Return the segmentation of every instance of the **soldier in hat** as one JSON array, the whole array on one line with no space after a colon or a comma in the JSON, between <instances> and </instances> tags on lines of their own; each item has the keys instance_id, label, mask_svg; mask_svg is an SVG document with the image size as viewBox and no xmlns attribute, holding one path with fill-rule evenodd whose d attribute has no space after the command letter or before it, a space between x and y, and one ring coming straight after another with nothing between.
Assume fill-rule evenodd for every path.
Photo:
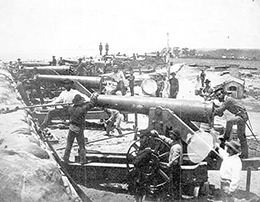
<instances>
[{"instance_id":1,"label":"soldier in hat","mask_svg":"<svg viewBox=\"0 0 260 202\"><path fill-rule=\"evenodd\" d=\"M86 159L85 140L84 136L85 122L85 116L87 112L88 111L92 108L94 107L98 94L93 94L90 99L90 102L86 102L86 101L80 94L76 94L73 99L72 101L73 105L69 107L68 108L68 112L70 116L70 122L66 148L64 154L63 159L65 162L69 162L69 159L73 143L75 138L77 139L77 142L79 146L79 150L80 162L82 164L86 163Z\"/></svg>"},{"instance_id":2,"label":"soldier in hat","mask_svg":"<svg viewBox=\"0 0 260 202\"><path fill-rule=\"evenodd\" d=\"M221 164L220 171L220 184L223 196L223 201L234 201L234 195L238 187L240 179L240 175L242 168L242 162L240 158L239 157L241 146L239 142L234 140L229 141L231 142L226 142L225 145L225 150L223 149L216 143L216 150L218 151L220 156L223 160Z\"/></svg>"},{"instance_id":3,"label":"soldier in hat","mask_svg":"<svg viewBox=\"0 0 260 202\"><path fill-rule=\"evenodd\" d=\"M201 92L201 96L203 97L205 101L211 100L211 97L213 93L213 90L210 85L211 81L208 79L206 79L204 83L205 83L205 87L203 88Z\"/></svg>"},{"instance_id":4,"label":"soldier in hat","mask_svg":"<svg viewBox=\"0 0 260 202\"><path fill-rule=\"evenodd\" d=\"M77 93L83 97L88 101L89 99L88 97L77 90L73 89L72 89L74 81L73 83L73 81L69 79L65 79L63 82L63 87L64 85L65 90L61 92L59 96L50 103L50 104L63 103L71 103ZM62 119L66 119L67 116L68 118L68 108L64 106L65 107L59 108L57 108L49 111L45 117L43 122L41 125L41 127L42 129L46 127L50 124L52 119L56 117L60 117Z\"/></svg>"},{"instance_id":5,"label":"soldier in hat","mask_svg":"<svg viewBox=\"0 0 260 202\"><path fill-rule=\"evenodd\" d=\"M221 116L223 116L224 111L227 110L234 115L233 117L229 118L226 122L226 127L223 139L223 143L232 139L231 134L233 125L237 124L237 136L240 141L242 151L240 157L243 158L247 158L248 156L248 146L245 131L246 122L247 122L249 118L246 110L238 101L231 97L227 95L227 92L221 87L217 89L216 89L214 93L222 104L217 108L215 108L214 113L214 115Z\"/></svg>"},{"instance_id":6,"label":"soldier in hat","mask_svg":"<svg viewBox=\"0 0 260 202\"><path fill-rule=\"evenodd\" d=\"M175 72L172 72L170 73L171 77L169 80L170 86L170 93L169 98L177 98L177 97L179 90L179 82L177 78L176 77L175 78L176 74Z\"/></svg>"},{"instance_id":7,"label":"soldier in hat","mask_svg":"<svg viewBox=\"0 0 260 202\"><path fill-rule=\"evenodd\" d=\"M172 172L171 189L173 194L173 198L178 200L179 198L180 200L180 184L181 180L180 176L182 160L183 156L183 146L181 138L181 134L179 130L175 129L167 129L165 137L164 135L159 135L157 131L152 129L151 134L154 134L152 135L161 139L170 145L171 149L170 147L169 160L167 166L171 168Z\"/></svg>"},{"instance_id":8,"label":"soldier in hat","mask_svg":"<svg viewBox=\"0 0 260 202\"><path fill-rule=\"evenodd\" d=\"M23 69L23 65L20 58L18 58L17 61L16 68L19 69Z\"/></svg>"}]
</instances>

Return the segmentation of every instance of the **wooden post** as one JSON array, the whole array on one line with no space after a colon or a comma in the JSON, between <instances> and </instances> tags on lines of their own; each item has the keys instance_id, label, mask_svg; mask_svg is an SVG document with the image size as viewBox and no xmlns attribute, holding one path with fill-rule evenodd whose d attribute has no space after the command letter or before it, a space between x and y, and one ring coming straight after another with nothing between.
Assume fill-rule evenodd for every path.
<instances>
[{"instance_id":1,"label":"wooden post","mask_svg":"<svg viewBox=\"0 0 260 202\"><path fill-rule=\"evenodd\" d=\"M136 130L137 129L138 131L138 114L137 113L133 114L135 115L135 123L134 130ZM134 136L134 140L137 140L137 131Z\"/></svg>"},{"instance_id":2,"label":"wooden post","mask_svg":"<svg viewBox=\"0 0 260 202\"><path fill-rule=\"evenodd\" d=\"M248 167L247 170L247 174L246 187L246 191L249 192L250 192L251 177L251 167Z\"/></svg>"}]
</instances>

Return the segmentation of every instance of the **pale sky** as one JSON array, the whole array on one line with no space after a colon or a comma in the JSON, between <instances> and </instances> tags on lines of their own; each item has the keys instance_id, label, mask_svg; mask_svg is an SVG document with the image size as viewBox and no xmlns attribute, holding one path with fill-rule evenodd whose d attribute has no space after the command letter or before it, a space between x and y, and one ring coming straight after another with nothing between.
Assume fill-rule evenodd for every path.
<instances>
[{"instance_id":1,"label":"pale sky","mask_svg":"<svg viewBox=\"0 0 260 202\"><path fill-rule=\"evenodd\" d=\"M251 48L260 49L260 0L0 0L0 60L16 60L19 56L22 60L31 59L51 59L53 54L57 57L94 56L98 54L98 46L101 41L104 46L107 42L110 47L110 53L125 53L131 55L135 53L142 53L160 50L167 46L167 31L169 35L169 47L208 48Z\"/></svg>"}]
</instances>

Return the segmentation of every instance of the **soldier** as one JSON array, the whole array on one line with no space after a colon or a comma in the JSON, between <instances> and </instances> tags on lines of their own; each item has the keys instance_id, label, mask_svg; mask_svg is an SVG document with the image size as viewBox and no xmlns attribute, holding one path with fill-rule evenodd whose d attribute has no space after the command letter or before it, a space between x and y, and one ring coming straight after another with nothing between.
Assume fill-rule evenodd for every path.
<instances>
[{"instance_id":1,"label":"soldier","mask_svg":"<svg viewBox=\"0 0 260 202\"><path fill-rule=\"evenodd\" d=\"M99 50L101 57L102 55L103 46L101 42L100 41L99 48Z\"/></svg>"},{"instance_id":2,"label":"soldier","mask_svg":"<svg viewBox=\"0 0 260 202\"><path fill-rule=\"evenodd\" d=\"M16 83L16 88L25 104L28 106L30 106L32 103L31 104L30 99L27 93L26 94L28 80L27 79L25 75L24 74L20 74L22 75L19 75L17 85Z\"/></svg>"},{"instance_id":3,"label":"soldier","mask_svg":"<svg viewBox=\"0 0 260 202\"><path fill-rule=\"evenodd\" d=\"M162 97L162 92L164 88L164 84L163 75L160 73L157 74L156 82L157 84L156 97Z\"/></svg>"},{"instance_id":4,"label":"soldier","mask_svg":"<svg viewBox=\"0 0 260 202\"><path fill-rule=\"evenodd\" d=\"M65 62L61 56L59 61L58 62L59 67L60 66L65 65Z\"/></svg>"},{"instance_id":5,"label":"soldier","mask_svg":"<svg viewBox=\"0 0 260 202\"><path fill-rule=\"evenodd\" d=\"M110 76L117 84L116 88L111 91L111 94L114 95L115 95L117 91L121 91L122 95L124 96L126 93L126 88L125 83L126 85L126 80L123 72L120 70L119 69L118 65L114 65L113 67L114 73L111 75Z\"/></svg>"},{"instance_id":6,"label":"soldier","mask_svg":"<svg viewBox=\"0 0 260 202\"><path fill-rule=\"evenodd\" d=\"M177 78L176 77L175 78L176 74L175 72L172 72L170 73L171 77L169 80L170 86L170 93L169 98L177 98L177 97L179 90L179 82Z\"/></svg>"},{"instance_id":7,"label":"soldier","mask_svg":"<svg viewBox=\"0 0 260 202\"><path fill-rule=\"evenodd\" d=\"M133 75L133 71L131 68L130 72L130 76L128 77L129 85L131 96L134 96L134 89L135 83L134 85L135 80L135 76Z\"/></svg>"},{"instance_id":8,"label":"soldier","mask_svg":"<svg viewBox=\"0 0 260 202\"><path fill-rule=\"evenodd\" d=\"M16 68L19 69L23 69L23 65L20 58L18 58L17 61Z\"/></svg>"},{"instance_id":9,"label":"soldier","mask_svg":"<svg viewBox=\"0 0 260 202\"><path fill-rule=\"evenodd\" d=\"M206 75L204 71L205 70L201 70L200 77L201 82L201 86L204 87L204 83Z\"/></svg>"},{"instance_id":10,"label":"soldier","mask_svg":"<svg viewBox=\"0 0 260 202\"><path fill-rule=\"evenodd\" d=\"M76 67L76 71L78 76L83 76L87 74L86 69L86 64L82 62L82 58L78 58L78 63Z\"/></svg>"},{"instance_id":11,"label":"soldier","mask_svg":"<svg viewBox=\"0 0 260 202\"><path fill-rule=\"evenodd\" d=\"M90 102L86 102L86 101L81 95L77 94L76 94L72 101L73 105L68 108L68 110L70 117L70 122L66 148L64 154L63 159L65 162L69 162L69 159L73 143L75 138L76 138L79 146L79 150L80 162L82 164L86 163L86 159L85 140L84 136L85 122L85 116L88 110L89 110L94 107L95 101L96 103L97 94L93 94L93 96L91 96Z\"/></svg>"},{"instance_id":12,"label":"soldier","mask_svg":"<svg viewBox=\"0 0 260 202\"><path fill-rule=\"evenodd\" d=\"M219 88L215 90L215 94L218 98L221 103L222 103L220 107L216 108L214 112L214 115L221 116L223 116L224 111L227 110L235 116L230 118L226 121L226 127L223 139L223 141L222 146L225 141L229 141L231 137L230 137L233 125L236 124L237 126L237 134L238 138L240 141L242 151L240 157L243 158L247 158L248 156L248 148L246 136L245 131L246 122L248 121L248 115L246 110L238 101L231 97L227 95L227 91L226 93L223 88Z\"/></svg>"},{"instance_id":13,"label":"soldier","mask_svg":"<svg viewBox=\"0 0 260 202\"><path fill-rule=\"evenodd\" d=\"M123 135L122 134L121 126L120 125L123 120L123 118L124 118L122 114L117 110L112 109L104 108L104 110L109 116L109 117L105 122L105 126L107 134L107 135L111 135L111 131L112 133L115 128L118 131L119 135Z\"/></svg>"},{"instance_id":14,"label":"soldier","mask_svg":"<svg viewBox=\"0 0 260 202\"><path fill-rule=\"evenodd\" d=\"M242 168L242 163L240 157L239 159L240 147L241 146L239 142L232 140L230 142L226 142L225 145L225 150L223 149L216 143L216 151L218 151L220 156L223 160L221 164L220 171L220 176L221 180L220 181L220 185L222 192L223 201L228 202L234 201L234 195L236 191L238 188L240 179L240 175Z\"/></svg>"},{"instance_id":15,"label":"soldier","mask_svg":"<svg viewBox=\"0 0 260 202\"><path fill-rule=\"evenodd\" d=\"M201 92L201 96L203 97L205 101L211 100L211 97L213 93L213 89L211 88L210 83L211 81L208 79L206 79L205 82L205 86L202 90Z\"/></svg>"},{"instance_id":16,"label":"soldier","mask_svg":"<svg viewBox=\"0 0 260 202\"><path fill-rule=\"evenodd\" d=\"M105 47L106 55L108 55L109 47L108 43L106 43Z\"/></svg>"},{"instance_id":17,"label":"soldier","mask_svg":"<svg viewBox=\"0 0 260 202\"><path fill-rule=\"evenodd\" d=\"M73 81L69 79L65 79L63 82L63 84L66 90L62 91L58 97L53 101L49 104L62 103L71 103L77 93L83 97L88 101L89 99L87 96L79 92L78 90L72 89L74 81L73 83ZM57 108L49 111L45 117L43 122L41 125L41 129L42 129L48 126L53 118L56 117L60 117L64 119L64 118L69 116L68 111L68 107L65 107L65 106L61 108Z\"/></svg>"},{"instance_id":18,"label":"soldier","mask_svg":"<svg viewBox=\"0 0 260 202\"><path fill-rule=\"evenodd\" d=\"M51 64L52 66L56 66L57 64L57 62L55 56L52 56L52 60Z\"/></svg>"},{"instance_id":19,"label":"soldier","mask_svg":"<svg viewBox=\"0 0 260 202\"><path fill-rule=\"evenodd\" d=\"M180 175L181 171L181 167L183 156L183 146L180 133L178 130L174 129L175 130L168 130L167 135L168 133L168 137L167 137L163 135L159 135L157 131L153 130L152 129L151 133L154 137L158 137L163 140L170 145L169 161L167 165L167 166L171 168L172 179L171 182L170 188L173 195L173 198L179 200L180 198L180 186L181 180Z\"/></svg>"}]
</instances>

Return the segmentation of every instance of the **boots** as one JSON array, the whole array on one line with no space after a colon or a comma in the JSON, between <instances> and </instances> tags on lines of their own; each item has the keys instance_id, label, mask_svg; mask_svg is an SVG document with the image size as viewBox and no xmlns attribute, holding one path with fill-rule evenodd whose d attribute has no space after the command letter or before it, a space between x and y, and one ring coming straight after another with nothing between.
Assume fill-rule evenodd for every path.
<instances>
[{"instance_id":1,"label":"boots","mask_svg":"<svg viewBox=\"0 0 260 202\"><path fill-rule=\"evenodd\" d=\"M81 163L82 165L86 163L86 152L85 148L83 149L79 149L80 165Z\"/></svg>"}]
</instances>

